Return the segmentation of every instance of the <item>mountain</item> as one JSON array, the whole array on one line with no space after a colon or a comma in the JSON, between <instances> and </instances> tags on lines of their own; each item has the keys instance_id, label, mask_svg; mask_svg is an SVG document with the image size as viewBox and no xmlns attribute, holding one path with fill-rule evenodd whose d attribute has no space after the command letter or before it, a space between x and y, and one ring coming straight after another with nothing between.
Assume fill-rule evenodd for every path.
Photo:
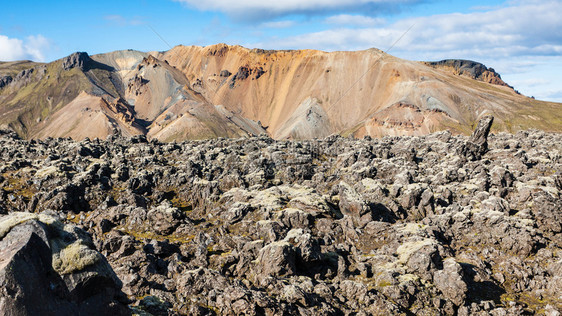
<instances>
[{"instance_id":1,"label":"mountain","mask_svg":"<svg viewBox=\"0 0 562 316\"><path fill-rule=\"evenodd\" d=\"M101 138L114 134L129 136L141 134L164 141L221 137L239 137L266 133L275 138L312 138L338 134L355 136L420 135L443 129L468 134L480 117L490 114L496 116L494 131L515 131L529 128L562 131L562 106L558 103L540 101L521 95L503 81L493 69L472 61L460 60L446 60L438 62L418 62L399 59L376 49L352 52L325 52L312 50L270 51L218 44L206 47L178 46L168 51L147 53L130 50L90 56L85 53L76 53L48 64L27 61L0 63L0 125L14 130L24 138L46 137Z\"/></svg>"},{"instance_id":2,"label":"mountain","mask_svg":"<svg viewBox=\"0 0 562 316\"><path fill-rule=\"evenodd\" d=\"M6 83L0 92L0 124L7 125L26 138L41 137L70 137L80 139L87 137L105 137L112 134L128 136L143 134L165 140L215 137L220 136L243 136L248 134L265 132L259 125L227 111L223 107L210 105L199 93L192 90L188 81L180 71L146 53L131 51L121 51L92 56L85 53L77 53L49 64L35 64L14 76L4 75L1 80Z\"/></svg>"}]
</instances>

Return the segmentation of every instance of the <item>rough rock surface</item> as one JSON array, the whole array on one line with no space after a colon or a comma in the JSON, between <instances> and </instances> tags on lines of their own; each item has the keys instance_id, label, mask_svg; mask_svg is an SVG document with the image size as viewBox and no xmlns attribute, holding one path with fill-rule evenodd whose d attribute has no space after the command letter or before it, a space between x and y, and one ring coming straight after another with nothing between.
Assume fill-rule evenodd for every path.
<instances>
[{"instance_id":1,"label":"rough rock surface","mask_svg":"<svg viewBox=\"0 0 562 316\"><path fill-rule=\"evenodd\" d=\"M76 52L62 59L62 68L65 70L69 70L73 68L78 68L84 71L84 70L88 70L88 66L92 61L88 54L85 52Z\"/></svg>"},{"instance_id":2,"label":"rough rock surface","mask_svg":"<svg viewBox=\"0 0 562 316\"><path fill-rule=\"evenodd\" d=\"M453 73L459 75L464 75L470 77L470 78L479 80L493 84L503 86L510 86L501 79L500 73L499 75L493 68L489 68L484 65L480 63L468 60L449 59L436 62L425 62L429 65L435 67L452 68Z\"/></svg>"},{"instance_id":3,"label":"rough rock surface","mask_svg":"<svg viewBox=\"0 0 562 316\"><path fill-rule=\"evenodd\" d=\"M51 215L20 212L15 212L0 217L0 315L99 315L103 314L126 315L130 313L126 306L127 300L120 290L121 283L103 256L95 250L90 235L72 225L65 225L57 218Z\"/></svg>"},{"instance_id":4,"label":"rough rock surface","mask_svg":"<svg viewBox=\"0 0 562 316\"><path fill-rule=\"evenodd\" d=\"M4 88L6 86L12 82L13 78L10 76L1 76L0 79L0 89Z\"/></svg>"},{"instance_id":5,"label":"rough rock surface","mask_svg":"<svg viewBox=\"0 0 562 316\"><path fill-rule=\"evenodd\" d=\"M94 246L107 260L122 283L133 312L168 315L476 315L558 314L562 309L561 169L562 135L532 130L513 134L499 133L470 138L441 132L419 137L395 137L352 139L334 136L320 140L298 141L276 141L268 137L161 143L143 136L75 141L63 138L25 141L8 132L0 136L0 214L30 214L49 209L90 233L93 239L83 257L104 261L92 252ZM22 257L32 259L29 266L17 265L32 275L52 265L32 262L55 260L60 271L68 271L64 262L50 255L48 226L38 218L15 226L0 242L4 245L14 233L23 236L14 241L19 257L2 245L0 266ZM51 273L37 279L38 285L78 283L83 278ZM472 143L481 145L488 144L476 161L461 149ZM3 288L3 297L27 299ZM26 283L10 281L24 288ZM44 291L46 300L52 292Z\"/></svg>"},{"instance_id":6,"label":"rough rock surface","mask_svg":"<svg viewBox=\"0 0 562 316\"><path fill-rule=\"evenodd\" d=\"M485 154L488 149L488 145L487 140L494 118L491 116L487 116L480 120L476 128L470 138L465 145L460 148L460 155L470 160L476 160L481 159L482 155Z\"/></svg>"}]
</instances>

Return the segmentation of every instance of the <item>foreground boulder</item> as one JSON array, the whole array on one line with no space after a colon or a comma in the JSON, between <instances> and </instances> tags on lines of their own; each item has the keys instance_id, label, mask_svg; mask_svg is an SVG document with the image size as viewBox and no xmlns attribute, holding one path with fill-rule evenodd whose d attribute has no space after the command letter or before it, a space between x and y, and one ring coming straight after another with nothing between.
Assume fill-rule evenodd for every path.
<instances>
[{"instance_id":1,"label":"foreground boulder","mask_svg":"<svg viewBox=\"0 0 562 316\"><path fill-rule=\"evenodd\" d=\"M54 216L44 214L22 213L18 212L0 217L0 315L128 315L128 310L120 291L120 282L103 256L93 248L91 240L85 232L72 225L64 225Z\"/></svg>"}]
</instances>

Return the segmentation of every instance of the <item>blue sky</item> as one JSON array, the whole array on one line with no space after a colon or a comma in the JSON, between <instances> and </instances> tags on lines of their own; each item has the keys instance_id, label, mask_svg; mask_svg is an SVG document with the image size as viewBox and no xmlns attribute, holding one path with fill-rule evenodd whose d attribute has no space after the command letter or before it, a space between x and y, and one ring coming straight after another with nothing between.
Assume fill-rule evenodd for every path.
<instances>
[{"instance_id":1,"label":"blue sky","mask_svg":"<svg viewBox=\"0 0 562 316\"><path fill-rule=\"evenodd\" d=\"M412 28L388 53L410 60L438 60L448 58L472 59L483 63L499 72L506 81L524 94L542 99L562 102L562 17L562 1L539 0L479 1L401 0L289 0L279 1L255 0L124 0L79 2L75 1L20 1L3 2L0 14L0 60L30 59L40 61L51 61L65 56L75 51L86 51L91 54L123 49L135 49L145 51L166 50L175 45L208 45L218 43L239 44L250 48L283 49L357 50L373 47L386 50L413 24Z\"/></svg>"}]
</instances>

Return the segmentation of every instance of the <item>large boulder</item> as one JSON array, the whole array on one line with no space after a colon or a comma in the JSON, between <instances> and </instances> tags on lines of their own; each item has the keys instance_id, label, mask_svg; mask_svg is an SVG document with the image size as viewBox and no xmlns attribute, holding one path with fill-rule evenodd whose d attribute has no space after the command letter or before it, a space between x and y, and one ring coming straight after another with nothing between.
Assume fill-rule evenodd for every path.
<instances>
[{"instance_id":1,"label":"large boulder","mask_svg":"<svg viewBox=\"0 0 562 316\"><path fill-rule=\"evenodd\" d=\"M369 207L363 199L360 194L357 193L354 188L345 182L341 181L339 185L339 198L340 196L339 206L341 213L346 216L350 216L358 221L362 224L366 224L368 222L372 220L372 215Z\"/></svg>"},{"instance_id":2,"label":"large boulder","mask_svg":"<svg viewBox=\"0 0 562 316\"><path fill-rule=\"evenodd\" d=\"M467 285L463 279L463 271L461 266L452 258L448 258L443 261L443 269L435 272L434 279L435 286L443 293L444 297L450 300L454 304L461 307L465 302L468 290Z\"/></svg>"},{"instance_id":3,"label":"large boulder","mask_svg":"<svg viewBox=\"0 0 562 316\"><path fill-rule=\"evenodd\" d=\"M164 235L168 235L172 233L179 225L184 217L182 212L168 203L164 203L152 209L147 212L147 217L150 224L152 228L157 234Z\"/></svg>"},{"instance_id":4,"label":"large boulder","mask_svg":"<svg viewBox=\"0 0 562 316\"><path fill-rule=\"evenodd\" d=\"M65 70L69 70L73 68L79 68L84 71L89 70L88 66L92 61L89 55L85 52L76 52L62 59L62 68Z\"/></svg>"},{"instance_id":5,"label":"large boulder","mask_svg":"<svg viewBox=\"0 0 562 316\"><path fill-rule=\"evenodd\" d=\"M296 272L296 251L293 245L286 241L279 241L277 242L273 242L267 245L260 250L257 258L256 275L257 277L262 278L268 276L282 276L291 275Z\"/></svg>"},{"instance_id":6,"label":"large boulder","mask_svg":"<svg viewBox=\"0 0 562 316\"><path fill-rule=\"evenodd\" d=\"M0 217L0 315L126 315L130 312L125 304L120 288L120 282L104 257L94 249L91 239L85 232L72 225L65 225L54 216L45 214L23 213L18 212Z\"/></svg>"},{"instance_id":7,"label":"large boulder","mask_svg":"<svg viewBox=\"0 0 562 316\"><path fill-rule=\"evenodd\" d=\"M459 147L458 153L463 156L472 161L476 160L480 160L483 155L488 151L488 137L494 118L493 116L485 116L479 121L477 126L470 138L463 146Z\"/></svg>"}]
</instances>

